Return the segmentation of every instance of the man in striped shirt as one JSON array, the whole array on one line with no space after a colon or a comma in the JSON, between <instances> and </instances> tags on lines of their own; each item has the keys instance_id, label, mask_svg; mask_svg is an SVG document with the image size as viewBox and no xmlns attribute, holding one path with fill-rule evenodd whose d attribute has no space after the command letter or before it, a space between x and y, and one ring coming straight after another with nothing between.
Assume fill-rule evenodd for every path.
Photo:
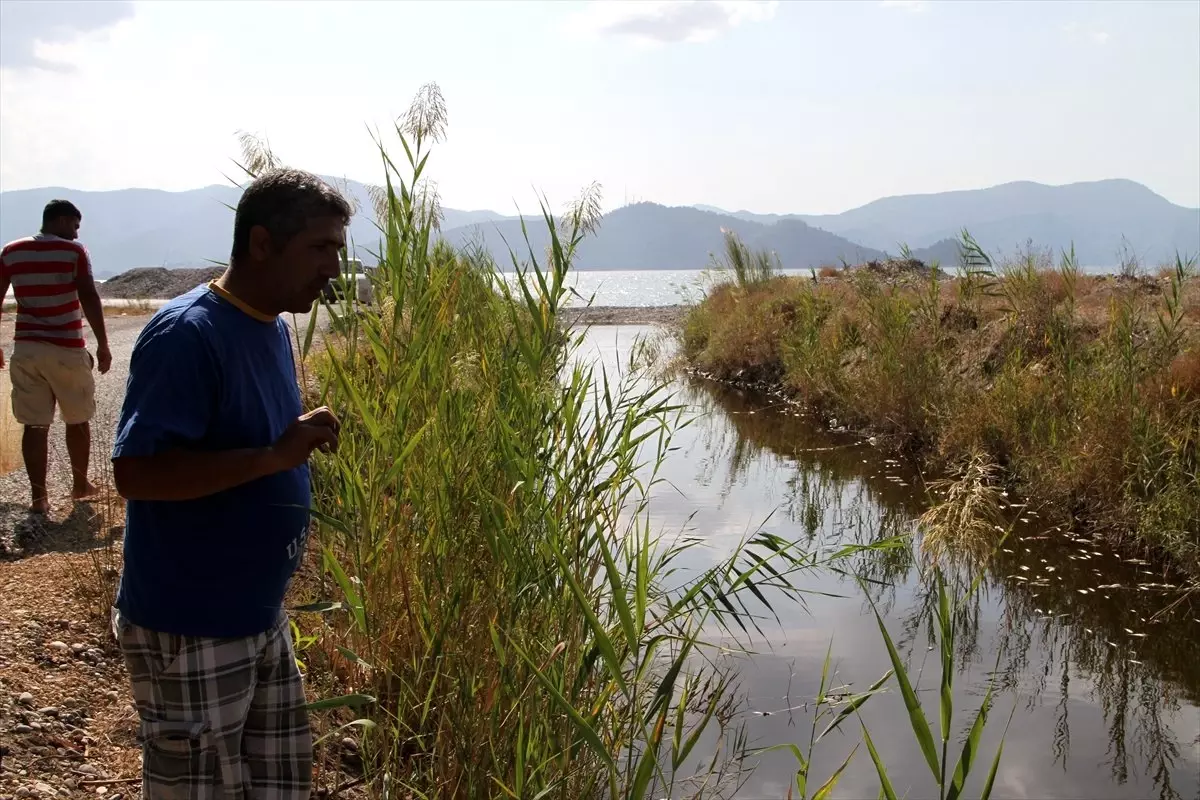
<instances>
[{"instance_id":1,"label":"man in striped shirt","mask_svg":"<svg viewBox=\"0 0 1200 800\"><path fill-rule=\"evenodd\" d=\"M97 491L87 476L90 451L90 422L95 410L93 367L105 374L112 365L101 305L86 249L76 241L82 215L70 201L53 200L44 208L41 234L7 243L0 252L0 299L13 287L17 309L13 353L11 361L12 407L15 420L23 426L22 452L31 487L31 512L48 513L50 505L47 491L48 435L57 405L66 428L66 442L73 475L72 497L85 500ZM85 346L83 319L85 315L97 341L95 361ZM4 368L4 353L0 349L0 368Z\"/></svg>"}]
</instances>

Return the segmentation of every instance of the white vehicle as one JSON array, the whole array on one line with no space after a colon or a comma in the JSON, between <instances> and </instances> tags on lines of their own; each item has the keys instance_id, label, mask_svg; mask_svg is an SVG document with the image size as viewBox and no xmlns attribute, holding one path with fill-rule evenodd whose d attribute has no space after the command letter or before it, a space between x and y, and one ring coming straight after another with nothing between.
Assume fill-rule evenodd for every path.
<instances>
[{"instance_id":1,"label":"white vehicle","mask_svg":"<svg viewBox=\"0 0 1200 800\"><path fill-rule=\"evenodd\" d=\"M372 301L373 294L370 279L360 260L355 258L343 263L342 274L327 285L323 293L326 300L330 302L336 302L341 299L343 288L347 279L353 279L356 288L355 290L356 298L359 303L368 304Z\"/></svg>"}]
</instances>

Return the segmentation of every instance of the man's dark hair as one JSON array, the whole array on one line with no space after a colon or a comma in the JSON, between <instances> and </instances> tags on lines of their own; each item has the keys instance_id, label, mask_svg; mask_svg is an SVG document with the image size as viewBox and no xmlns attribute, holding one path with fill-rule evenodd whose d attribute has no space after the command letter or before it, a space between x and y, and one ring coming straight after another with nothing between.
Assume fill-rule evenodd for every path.
<instances>
[{"instance_id":1,"label":"man's dark hair","mask_svg":"<svg viewBox=\"0 0 1200 800\"><path fill-rule=\"evenodd\" d=\"M306 228L310 220L330 216L339 217L348 225L352 212L351 206L341 194L316 175L298 169L280 168L265 172L251 182L244 191L236 208L231 264L248 254L251 228L262 225L269 233L276 248L282 248L295 236Z\"/></svg>"},{"instance_id":2,"label":"man's dark hair","mask_svg":"<svg viewBox=\"0 0 1200 800\"><path fill-rule=\"evenodd\" d=\"M82 220L82 214L76 206L69 201L61 199L54 199L47 203L43 210L42 219L42 227L44 228L55 220L64 217L70 217L78 220Z\"/></svg>"}]
</instances>

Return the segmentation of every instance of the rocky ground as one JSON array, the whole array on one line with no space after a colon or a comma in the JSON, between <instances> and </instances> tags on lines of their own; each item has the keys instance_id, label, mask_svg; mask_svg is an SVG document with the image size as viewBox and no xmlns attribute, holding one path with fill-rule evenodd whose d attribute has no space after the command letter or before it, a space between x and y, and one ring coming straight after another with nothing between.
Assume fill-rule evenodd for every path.
<instances>
[{"instance_id":1,"label":"rocky ground","mask_svg":"<svg viewBox=\"0 0 1200 800\"><path fill-rule=\"evenodd\" d=\"M569 307L562 312L564 321L570 325L673 325L681 319L687 307L680 305L668 306L594 306L586 308L573 309Z\"/></svg>"}]
</instances>

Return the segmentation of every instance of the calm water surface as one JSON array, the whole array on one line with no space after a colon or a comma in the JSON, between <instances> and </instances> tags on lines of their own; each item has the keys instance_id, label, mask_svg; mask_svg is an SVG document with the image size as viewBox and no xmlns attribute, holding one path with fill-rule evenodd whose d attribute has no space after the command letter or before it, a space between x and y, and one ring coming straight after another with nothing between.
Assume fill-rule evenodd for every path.
<instances>
[{"instance_id":1,"label":"calm water surface","mask_svg":"<svg viewBox=\"0 0 1200 800\"><path fill-rule=\"evenodd\" d=\"M1180 580L1149 565L1130 562L1080 536L1056 530L1033 509L1025 508L1011 551L990 567L975 601L960 616L952 753L956 756L993 673L1002 691L994 706L967 794L977 796L1010 710L1015 709L993 798L1200 799L1200 605L1163 586ZM711 383L680 381L674 387L695 421L677 434L651 503L652 522L667 534L681 532L704 539L705 546L690 555L696 570L717 561L748 534L759 529L818 548L839 544L865 544L906 531L923 506L918 475L852 434L828 432L826 424L783 408L778 402ZM890 667L869 603L854 581L830 573L803 577L805 588L840 596L810 595L806 607L785 606L752 642L755 654L739 662L745 719L753 746L807 741L811 717L805 702L815 696L827 647L831 644L837 684L862 692ZM939 659L930 649L929 614L936 603L910 549L856 557L852 569L874 580L872 596L909 664L924 672L918 689L936 738ZM900 796L930 797L935 788L910 729L906 712L893 682L891 691L868 700L862 714ZM736 796L742 798L786 798L797 765L788 753L767 753ZM600 359L611 371L623 364L636 337L655 333L644 327L593 327L580 356ZM818 744L810 787L820 786L858 741L856 726ZM868 755L862 747L833 795L840 798L876 798L880 787Z\"/></svg>"}]
</instances>

